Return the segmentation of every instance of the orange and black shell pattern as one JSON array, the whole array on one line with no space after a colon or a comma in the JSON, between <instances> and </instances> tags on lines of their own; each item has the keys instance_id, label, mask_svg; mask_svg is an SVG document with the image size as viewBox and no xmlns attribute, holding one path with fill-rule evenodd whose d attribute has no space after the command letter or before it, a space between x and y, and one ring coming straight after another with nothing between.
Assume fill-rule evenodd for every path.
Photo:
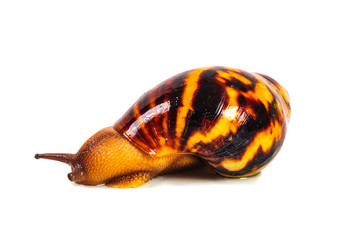
<instances>
[{"instance_id":1,"label":"orange and black shell pattern","mask_svg":"<svg viewBox=\"0 0 361 240\"><path fill-rule=\"evenodd\" d=\"M286 90L273 79L263 74L251 73L237 69L222 67L208 67L187 71L170 78L144 94L140 98L114 125L114 128L132 143L155 158L173 154L193 154L202 158L205 162L213 167L215 171L224 176L233 177L249 176L259 172L271 161L281 148L286 135L286 124L289 120L290 112L289 98Z\"/></svg>"}]
</instances>

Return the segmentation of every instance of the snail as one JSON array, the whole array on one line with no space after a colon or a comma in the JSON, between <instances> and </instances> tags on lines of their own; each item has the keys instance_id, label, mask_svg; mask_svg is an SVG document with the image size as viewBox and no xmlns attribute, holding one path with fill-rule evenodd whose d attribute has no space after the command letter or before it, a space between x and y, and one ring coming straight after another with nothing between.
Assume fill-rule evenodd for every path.
<instances>
[{"instance_id":1,"label":"snail","mask_svg":"<svg viewBox=\"0 0 361 240\"><path fill-rule=\"evenodd\" d=\"M42 158L55 160L69 164L73 170L68 175L69 180L79 184L90 185L104 184L108 186L121 188L138 187L155 177L164 174L188 169L203 163L210 166L214 171L222 176L238 178L256 175L267 166L279 151L284 141L286 132L286 126L290 118L289 94L278 82L268 76L257 73L250 73L238 69L215 66L195 69L178 74L166 80L142 95L132 107L112 126L104 128L89 138L76 154L49 153L45 154L36 154L35 159Z\"/></svg>"}]
</instances>

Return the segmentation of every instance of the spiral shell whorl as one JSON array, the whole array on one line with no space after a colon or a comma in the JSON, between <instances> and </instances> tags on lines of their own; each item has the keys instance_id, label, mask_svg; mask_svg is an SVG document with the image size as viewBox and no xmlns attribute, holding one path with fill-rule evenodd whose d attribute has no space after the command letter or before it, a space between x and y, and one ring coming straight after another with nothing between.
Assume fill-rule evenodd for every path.
<instances>
[{"instance_id":1,"label":"spiral shell whorl","mask_svg":"<svg viewBox=\"0 0 361 240\"><path fill-rule=\"evenodd\" d=\"M289 105L287 92L274 80L266 75L249 73L241 70L223 67L210 67L196 69L181 73L165 81L146 93L114 124L114 128L132 143L155 158L173 154L193 154L201 157L219 173L226 176L243 176L256 173L266 166L278 152L282 145L286 132L286 123L289 117Z\"/></svg>"}]
</instances>

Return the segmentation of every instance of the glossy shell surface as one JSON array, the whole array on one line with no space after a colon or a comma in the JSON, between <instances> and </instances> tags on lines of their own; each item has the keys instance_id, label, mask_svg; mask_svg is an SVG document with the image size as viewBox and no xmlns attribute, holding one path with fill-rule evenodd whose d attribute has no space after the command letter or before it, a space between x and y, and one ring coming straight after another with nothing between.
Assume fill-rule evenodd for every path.
<instances>
[{"instance_id":1,"label":"glossy shell surface","mask_svg":"<svg viewBox=\"0 0 361 240\"><path fill-rule=\"evenodd\" d=\"M144 94L139 99L114 125L114 128L132 143L155 158L173 154L193 154L202 158L219 173L225 176L247 176L260 171L272 160L282 146L286 132L286 124L289 118L290 112L287 92L274 80L266 75L251 73L237 69L222 67L207 67L184 72L170 78Z\"/></svg>"}]
</instances>

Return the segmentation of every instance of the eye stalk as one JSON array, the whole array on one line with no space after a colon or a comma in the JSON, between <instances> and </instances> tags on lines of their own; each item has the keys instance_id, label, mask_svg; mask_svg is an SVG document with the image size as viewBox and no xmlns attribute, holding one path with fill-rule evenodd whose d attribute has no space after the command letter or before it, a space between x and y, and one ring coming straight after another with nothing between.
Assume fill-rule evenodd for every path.
<instances>
[{"instance_id":1,"label":"eye stalk","mask_svg":"<svg viewBox=\"0 0 361 240\"><path fill-rule=\"evenodd\" d=\"M57 153L47 153L43 154L35 154L34 158L35 157L37 159L41 158L58 161L71 165L75 160L76 156L75 154Z\"/></svg>"}]
</instances>

